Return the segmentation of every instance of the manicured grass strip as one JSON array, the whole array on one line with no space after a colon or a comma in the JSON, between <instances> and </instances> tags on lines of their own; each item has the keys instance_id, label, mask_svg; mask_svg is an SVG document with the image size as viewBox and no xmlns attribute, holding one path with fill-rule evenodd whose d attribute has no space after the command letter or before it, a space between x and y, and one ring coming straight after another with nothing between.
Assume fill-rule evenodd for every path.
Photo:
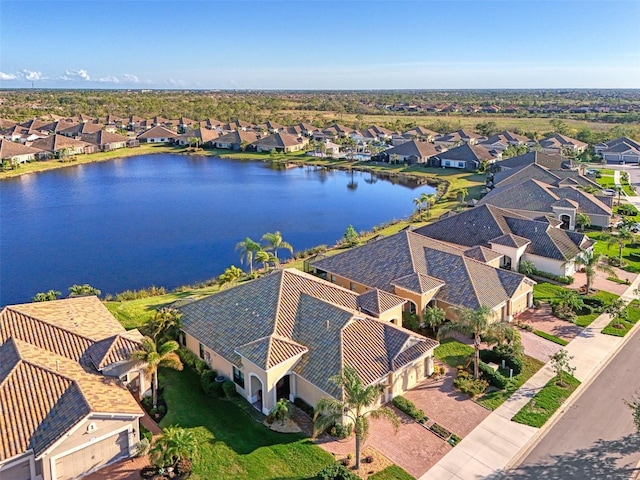
<instances>
[{"instance_id":1,"label":"manicured grass strip","mask_svg":"<svg viewBox=\"0 0 640 480\"><path fill-rule=\"evenodd\" d=\"M401 468L395 465L391 465L383 470L369 477L368 476L369 480L415 480L415 478Z\"/></svg>"},{"instance_id":2,"label":"manicured grass strip","mask_svg":"<svg viewBox=\"0 0 640 480\"><path fill-rule=\"evenodd\" d=\"M595 170L603 175L608 175L612 176L615 174L615 170L613 169L609 169L604 168Z\"/></svg>"},{"instance_id":3,"label":"manicured grass strip","mask_svg":"<svg viewBox=\"0 0 640 480\"><path fill-rule=\"evenodd\" d=\"M543 331L537 330L533 330L533 333L538 336L546 339L560 345L564 346L568 345L569 342L561 338Z\"/></svg>"},{"instance_id":4,"label":"manicured grass strip","mask_svg":"<svg viewBox=\"0 0 640 480\"><path fill-rule=\"evenodd\" d=\"M288 479L297 480L313 478L318 471L333 461L333 457L301 434L280 434L267 429L248 415L234 403L220 399L206 397L201 390L199 377L188 368L181 372L161 369L161 380L164 387L164 397L168 405L168 411L161 423L162 427L177 424L193 432L198 441L198 454L194 457L192 480L222 479L229 480L251 479L262 480Z\"/></svg>"},{"instance_id":5,"label":"manicured grass strip","mask_svg":"<svg viewBox=\"0 0 640 480\"><path fill-rule=\"evenodd\" d=\"M475 400L478 403L488 409L493 410L497 409L503 403L519 388L541 368L544 366L543 362L534 358L525 355L523 362L523 369L521 373L509 380L507 387L503 390L495 391L486 394Z\"/></svg>"},{"instance_id":6,"label":"manicured grass strip","mask_svg":"<svg viewBox=\"0 0 640 480\"><path fill-rule=\"evenodd\" d=\"M539 428L543 426L544 424L580 384L580 381L569 375L565 375L566 388L556 385L557 377L552 378L511 420L515 422Z\"/></svg>"},{"instance_id":7,"label":"manicured grass strip","mask_svg":"<svg viewBox=\"0 0 640 480\"><path fill-rule=\"evenodd\" d=\"M557 298L560 292L566 290L565 287L545 282L534 285L534 299L543 302L549 303L553 300Z\"/></svg>"},{"instance_id":8,"label":"manicured grass strip","mask_svg":"<svg viewBox=\"0 0 640 480\"><path fill-rule=\"evenodd\" d=\"M590 325L600 314L598 313L592 313L590 314L580 315L576 316L574 323L579 326L586 327ZM608 303L619 298L619 296L610 292L601 290L596 293L593 296L601 299Z\"/></svg>"},{"instance_id":9,"label":"manicured grass strip","mask_svg":"<svg viewBox=\"0 0 640 480\"><path fill-rule=\"evenodd\" d=\"M605 256L609 256L618 257L618 250L616 246L608 247L606 239L602 232L588 232L587 236L592 239L597 241L594 247L594 252L603 254ZM640 260L631 256L632 253L640 253L640 248L637 248L634 243L632 247L628 245L623 248L622 253L622 257L625 264L623 270L633 273L640 273ZM629 275L629 280L632 281L632 275Z\"/></svg>"},{"instance_id":10,"label":"manicured grass strip","mask_svg":"<svg viewBox=\"0 0 640 480\"><path fill-rule=\"evenodd\" d=\"M624 337L640 319L640 301L635 300L627 306L627 320L620 320L619 322L611 321L602 331L603 334L615 336ZM622 328L614 326L617 322Z\"/></svg>"},{"instance_id":11,"label":"manicured grass strip","mask_svg":"<svg viewBox=\"0 0 640 480\"><path fill-rule=\"evenodd\" d=\"M450 366L454 368L466 362L470 355L474 354L474 348L451 338L446 338L441 340L441 344L433 351L436 358L446 363Z\"/></svg>"},{"instance_id":12,"label":"manicured grass strip","mask_svg":"<svg viewBox=\"0 0 640 480\"><path fill-rule=\"evenodd\" d=\"M607 280L619 284L626 285L630 285L631 282L630 281L626 279L622 279L615 277L607 277Z\"/></svg>"}]
</instances>

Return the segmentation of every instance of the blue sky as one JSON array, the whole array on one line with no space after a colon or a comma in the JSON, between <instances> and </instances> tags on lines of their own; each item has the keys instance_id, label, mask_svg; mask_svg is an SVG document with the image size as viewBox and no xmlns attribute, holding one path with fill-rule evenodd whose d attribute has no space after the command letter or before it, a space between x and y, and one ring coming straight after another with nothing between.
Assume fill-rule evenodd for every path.
<instances>
[{"instance_id":1,"label":"blue sky","mask_svg":"<svg viewBox=\"0 0 640 480\"><path fill-rule=\"evenodd\" d=\"M516 88L640 88L640 43L637 32L640 21L640 2L636 1L461 1L260 1L88 1L0 1L0 88L36 87L91 88L321 89Z\"/></svg>"}]
</instances>

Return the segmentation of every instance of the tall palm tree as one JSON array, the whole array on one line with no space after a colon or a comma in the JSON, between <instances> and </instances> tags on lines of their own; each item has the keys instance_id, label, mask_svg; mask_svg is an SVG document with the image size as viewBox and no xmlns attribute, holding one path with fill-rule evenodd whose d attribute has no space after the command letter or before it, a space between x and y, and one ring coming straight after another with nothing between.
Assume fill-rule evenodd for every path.
<instances>
[{"instance_id":1,"label":"tall palm tree","mask_svg":"<svg viewBox=\"0 0 640 480\"><path fill-rule=\"evenodd\" d=\"M430 212L431 206L435 204L437 199L437 195L433 193L428 194L424 193L423 192L420 196L420 197L427 208L427 216L430 217Z\"/></svg>"},{"instance_id":2,"label":"tall palm tree","mask_svg":"<svg viewBox=\"0 0 640 480\"><path fill-rule=\"evenodd\" d=\"M264 249L268 251L272 251L277 261L278 257L277 253L279 249L284 249L290 252L290 254L293 254L293 249L292 245L287 242L283 240L282 234L278 231L271 233L266 233L260 238L268 244Z\"/></svg>"},{"instance_id":3,"label":"tall palm tree","mask_svg":"<svg viewBox=\"0 0 640 480\"><path fill-rule=\"evenodd\" d=\"M593 280L597 271L601 271L610 275L615 276L615 272L611 266L603 262L602 259L603 255L600 253L596 253L591 250L583 250L576 258L576 264L584 267L586 278L586 293L589 294Z\"/></svg>"},{"instance_id":4,"label":"tall palm tree","mask_svg":"<svg viewBox=\"0 0 640 480\"><path fill-rule=\"evenodd\" d=\"M474 378L479 379L479 365L480 359L479 354L482 337L500 338L511 335L504 331L514 328L504 322L491 320L491 310L483 304L479 309L475 310L464 308L455 308L457 320L441 326L438 332L438 338L444 338L449 336L455 332L461 333L472 337L474 342Z\"/></svg>"},{"instance_id":5,"label":"tall palm tree","mask_svg":"<svg viewBox=\"0 0 640 480\"><path fill-rule=\"evenodd\" d=\"M277 257L272 253L265 250L261 250L255 253L255 262L262 263L265 273L269 268L269 264L275 265L279 263Z\"/></svg>"},{"instance_id":6,"label":"tall palm tree","mask_svg":"<svg viewBox=\"0 0 640 480\"><path fill-rule=\"evenodd\" d=\"M235 249L241 251L241 260L242 262L246 261L250 268L250 273L253 274L253 265L254 257L255 253L262 249L261 245L248 237L246 237L243 241L236 243Z\"/></svg>"},{"instance_id":7,"label":"tall palm tree","mask_svg":"<svg viewBox=\"0 0 640 480\"><path fill-rule=\"evenodd\" d=\"M331 377L331 381L340 387L343 393L343 402L332 397L324 397L319 400L316 406L316 412L314 416L314 426L315 432L322 431L337 422L341 422L345 416L353 423L356 440L356 470L360 465L360 458L361 444L366 440L369 430L369 416L375 419L384 418L389 420L397 431L400 425L400 420L393 410L385 406L374 410L369 409L378 399L386 386L380 384L364 386L357 372L353 367L345 366L340 374Z\"/></svg>"},{"instance_id":8,"label":"tall palm tree","mask_svg":"<svg viewBox=\"0 0 640 480\"><path fill-rule=\"evenodd\" d=\"M157 310L154 319L149 322L149 332L154 340L159 343L163 341L176 339L179 331L182 326L181 317L182 319L182 314L176 309L169 307L165 307Z\"/></svg>"},{"instance_id":9,"label":"tall palm tree","mask_svg":"<svg viewBox=\"0 0 640 480\"><path fill-rule=\"evenodd\" d=\"M421 215L422 211L423 199L420 197L416 197L413 199L413 203L416 205L416 209L418 213L418 215Z\"/></svg>"},{"instance_id":10,"label":"tall palm tree","mask_svg":"<svg viewBox=\"0 0 640 480\"><path fill-rule=\"evenodd\" d=\"M613 235L608 238L607 243L607 247L617 246L619 251L618 256L619 266L623 265L622 264L622 255L624 247L633 240L634 236L628 227L624 226L619 229L617 235Z\"/></svg>"},{"instance_id":11,"label":"tall palm tree","mask_svg":"<svg viewBox=\"0 0 640 480\"><path fill-rule=\"evenodd\" d=\"M168 341L157 347L153 339L149 337L144 337L140 350L137 350L130 353L130 358L138 361L139 364L144 366L145 374L152 379L152 396L153 406L157 408L157 400L158 380L157 371L159 367L165 367L177 370L183 370L183 365L179 357L176 352L179 348L179 344L175 341Z\"/></svg>"},{"instance_id":12,"label":"tall palm tree","mask_svg":"<svg viewBox=\"0 0 640 480\"><path fill-rule=\"evenodd\" d=\"M465 200L468 195L468 191L467 189L463 187L458 192L458 197L459 197L461 202L464 202Z\"/></svg>"}]
</instances>

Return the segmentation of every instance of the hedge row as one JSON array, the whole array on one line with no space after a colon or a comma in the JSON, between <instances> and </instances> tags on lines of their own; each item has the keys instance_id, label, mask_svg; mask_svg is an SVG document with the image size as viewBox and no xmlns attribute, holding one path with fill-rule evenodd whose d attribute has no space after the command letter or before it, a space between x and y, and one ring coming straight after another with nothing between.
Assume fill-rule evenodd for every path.
<instances>
[{"instance_id":1,"label":"hedge row","mask_svg":"<svg viewBox=\"0 0 640 480\"><path fill-rule=\"evenodd\" d=\"M513 374L518 375L523 370L523 363L520 357L514 355L506 349L497 346L490 350L480 350L480 359L487 364L492 362L501 365L503 360L505 360L505 367L508 368L513 369Z\"/></svg>"},{"instance_id":2,"label":"hedge row","mask_svg":"<svg viewBox=\"0 0 640 480\"><path fill-rule=\"evenodd\" d=\"M479 368L482 374L482 377L486 379L489 383L491 385L501 390L505 388L508 383L508 379L496 370L495 370L484 362L479 362Z\"/></svg>"},{"instance_id":3,"label":"hedge row","mask_svg":"<svg viewBox=\"0 0 640 480\"><path fill-rule=\"evenodd\" d=\"M423 410L419 409L409 400L404 397L400 396L393 397L392 403L394 406L414 419L420 423L425 423L428 421L428 417L426 415Z\"/></svg>"}]
</instances>

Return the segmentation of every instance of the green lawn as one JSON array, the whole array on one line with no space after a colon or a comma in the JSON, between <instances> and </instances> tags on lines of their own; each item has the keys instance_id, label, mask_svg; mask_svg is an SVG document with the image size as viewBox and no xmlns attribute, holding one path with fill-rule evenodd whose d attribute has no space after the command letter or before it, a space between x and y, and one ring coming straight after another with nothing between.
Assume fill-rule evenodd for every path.
<instances>
[{"instance_id":1,"label":"green lawn","mask_svg":"<svg viewBox=\"0 0 640 480\"><path fill-rule=\"evenodd\" d=\"M568 345L569 342L561 338L543 331L537 330L533 330L532 334L533 333L536 335L558 344L564 346Z\"/></svg>"},{"instance_id":2,"label":"green lawn","mask_svg":"<svg viewBox=\"0 0 640 480\"><path fill-rule=\"evenodd\" d=\"M451 338L446 338L440 341L440 345L434 350L435 357L454 368L466 362L470 355L474 354L474 348Z\"/></svg>"},{"instance_id":3,"label":"green lawn","mask_svg":"<svg viewBox=\"0 0 640 480\"><path fill-rule=\"evenodd\" d=\"M164 397L168 405L168 412L160 426L177 425L192 430L198 440L199 450L194 462L193 479L198 480L221 479L311 479L319 470L332 461L332 456L315 445L302 434L280 434L267 429L232 402L207 397L202 393L198 376L190 368L180 372L162 369L161 378L164 387Z\"/></svg>"},{"instance_id":4,"label":"green lawn","mask_svg":"<svg viewBox=\"0 0 640 480\"><path fill-rule=\"evenodd\" d=\"M550 303L558 297L558 293L568 288L561 286L543 282L535 285L534 288L534 299L544 302ZM579 326L585 327L591 324L599 315L598 313L592 313L590 314L580 315L576 316L574 323ZM619 298L618 295L602 290L595 293L593 296L605 300L606 303Z\"/></svg>"},{"instance_id":5,"label":"green lawn","mask_svg":"<svg viewBox=\"0 0 640 480\"><path fill-rule=\"evenodd\" d=\"M542 427L544 424L564 402L579 385L580 381L571 376L565 375L567 387L563 388L556 385L556 377L552 378L511 420L515 422L535 427Z\"/></svg>"},{"instance_id":6,"label":"green lawn","mask_svg":"<svg viewBox=\"0 0 640 480\"><path fill-rule=\"evenodd\" d=\"M589 238L597 241L594 247L594 252L600 253L606 256L618 257L618 248L614 245L610 247L607 245L606 234L602 232L588 232L587 234ZM623 248L622 255L623 261L627 264L623 269L632 273L640 273L640 260L635 259L630 256L631 253L640 254L640 248L627 246Z\"/></svg>"},{"instance_id":7,"label":"green lawn","mask_svg":"<svg viewBox=\"0 0 640 480\"><path fill-rule=\"evenodd\" d=\"M381 471L369 477L369 480L415 480L415 478L399 467L395 465L392 465Z\"/></svg>"},{"instance_id":8,"label":"green lawn","mask_svg":"<svg viewBox=\"0 0 640 480\"><path fill-rule=\"evenodd\" d=\"M615 170L614 169L600 168L599 169L595 170L599 172L603 175L607 175L612 176L615 174Z\"/></svg>"},{"instance_id":9,"label":"green lawn","mask_svg":"<svg viewBox=\"0 0 640 480\"><path fill-rule=\"evenodd\" d=\"M544 363L534 358L525 355L524 359L522 372L509 381L509 383L505 389L488 393L476 399L476 402L491 410L495 410L503 403L544 365Z\"/></svg>"},{"instance_id":10,"label":"green lawn","mask_svg":"<svg viewBox=\"0 0 640 480\"><path fill-rule=\"evenodd\" d=\"M640 302L637 300L633 300L627 307L627 320L621 320L619 323L623 328L613 326L617 322L611 321L602 331L602 333L610 335L624 337L640 319Z\"/></svg>"}]
</instances>

